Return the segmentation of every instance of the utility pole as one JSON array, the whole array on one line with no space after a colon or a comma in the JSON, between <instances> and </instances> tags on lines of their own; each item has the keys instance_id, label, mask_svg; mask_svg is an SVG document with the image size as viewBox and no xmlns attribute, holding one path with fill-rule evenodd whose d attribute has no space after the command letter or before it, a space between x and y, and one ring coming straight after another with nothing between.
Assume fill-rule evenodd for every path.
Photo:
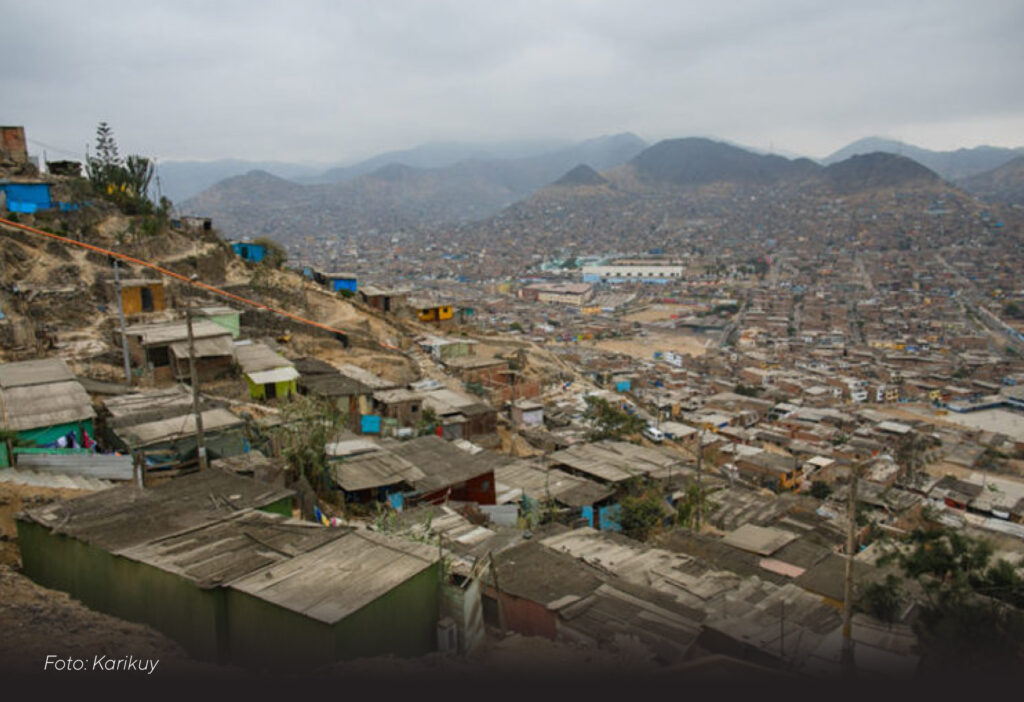
<instances>
[{"instance_id":1,"label":"utility pole","mask_svg":"<svg viewBox=\"0 0 1024 702\"><path fill-rule=\"evenodd\" d=\"M199 277L193 274L190 279L190 286L186 303L186 315L189 349L190 378L192 390L193 411L195 416L196 426L197 450L200 471L205 471L207 467L207 462L205 442L202 419L199 402L199 385L195 362L195 350L192 320L192 295L191 284Z\"/></svg>"},{"instance_id":2,"label":"utility pole","mask_svg":"<svg viewBox=\"0 0 1024 702\"><path fill-rule=\"evenodd\" d=\"M842 634L841 665L843 674L850 677L855 675L854 653L852 636L853 562L856 534L856 504L860 462L851 466L851 475L848 498L848 519L846 551L847 555L844 584L844 599L842 617Z\"/></svg>"},{"instance_id":3,"label":"utility pole","mask_svg":"<svg viewBox=\"0 0 1024 702\"><path fill-rule=\"evenodd\" d=\"M702 525L703 509L703 495L702 472L704 425L702 424L698 438L697 453L697 499L695 525L695 532L699 533Z\"/></svg>"},{"instance_id":4,"label":"utility pole","mask_svg":"<svg viewBox=\"0 0 1024 702\"><path fill-rule=\"evenodd\" d=\"M122 288L119 277L119 267L117 259L113 258L113 264L114 276L119 316L123 356L123 362L125 374L125 380L127 385L131 386L131 378L130 361L127 337L126 336L126 324L123 306L123 297Z\"/></svg>"}]
</instances>

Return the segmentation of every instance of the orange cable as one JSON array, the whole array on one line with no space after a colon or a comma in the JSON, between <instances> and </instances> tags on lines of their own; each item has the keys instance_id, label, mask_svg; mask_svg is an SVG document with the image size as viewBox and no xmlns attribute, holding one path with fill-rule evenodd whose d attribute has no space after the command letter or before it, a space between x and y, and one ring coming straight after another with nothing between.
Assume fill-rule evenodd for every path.
<instances>
[{"instance_id":1,"label":"orange cable","mask_svg":"<svg viewBox=\"0 0 1024 702\"><path fill-rule=\"evenodd\" d=\"M194 281L183 275L166 269L149 262L96 246L0 218L0 224L43 236L103 254L115 257L145 267L221 296L284 316L304 324L312 326L347 337L347 333L343 331L271 306L237 295L200 281Z\"/></svg>"}]
</instances>

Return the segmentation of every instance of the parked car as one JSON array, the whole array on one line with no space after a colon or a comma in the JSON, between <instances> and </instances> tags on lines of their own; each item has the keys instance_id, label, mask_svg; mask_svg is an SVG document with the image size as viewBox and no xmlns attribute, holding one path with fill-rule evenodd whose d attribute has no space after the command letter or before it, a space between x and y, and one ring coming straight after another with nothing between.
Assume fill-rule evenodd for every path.
<instances>
[{"instance_id":1,"label":"parked car","mask_svg":"<svg viewBox=\"0 0 1024 702\"><path fill-rule=\"evenodd\" d=\"M665 434L660 429L650 426L646 426L642 432L643 436L654 442L659 443L663 442L665 438Z\"/></svg>"}]
</instances>

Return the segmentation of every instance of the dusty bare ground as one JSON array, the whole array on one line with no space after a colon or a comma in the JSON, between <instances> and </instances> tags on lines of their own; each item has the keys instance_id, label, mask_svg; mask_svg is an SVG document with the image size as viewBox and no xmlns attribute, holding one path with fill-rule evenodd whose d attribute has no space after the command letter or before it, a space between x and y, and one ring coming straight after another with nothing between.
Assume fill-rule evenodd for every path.
<instances>
[{"instance_id":1,"label":"dusty bare ground","mask_svg":"<svg viewBox=\"0 0 1024 702\"><path fill-rule=\"evenodd\" d=\"M631 322L636 321L643 323L648 322L655 322L668 320L674 317L685 317L693 313L698 307L687 305L659 304L651 305L645 309L626 315L624 319Z\"/></svg>"},{"instance_id":2,"label":"dusty bare ground","mask_svg":"<svg viewBox=\"0 0 1024 702\"><path fill-rule=\"evenodd\" d=\"M90 610L64 593L43 588L6 565L0 565L0 655L0 673L44 674L43 667L47 655L85 659L88 668L98 654L120 659L130 655L140 659L159 659L154 675L228 675L238 671L204 664L191 660L179 645L148 627L128 622ZM119 672L118 676L147 674Z\"/></svg>"},{"instance_id":3,"label":"dusty bare ground","mask_svg":"<svg viewBox=\"0 0 1024 702\"><path fill-rule=\"evenodd\" d=\"M0 565L20 568L20 554L17 544L17 534L13 516L19 511L59 500L89 494L85 491L36 487L0 483Z\"/></svg>"},{"instance_id":4,"label":"dusty bare ground","mask_svg":"<svg viewBox=\"0 0 1024 702\"><path fill-rule=\"evenodd\" d=\"M705 344L707 339L677 334L649 333L649 336L630 339L613 339L590 342L582 342L581 346L585 345L595 348L618 353L622 353L639 359L652 360L654 351L670 351L683 355L698 357L703 356L707 351Z\"/></svg>"}]
</instances>

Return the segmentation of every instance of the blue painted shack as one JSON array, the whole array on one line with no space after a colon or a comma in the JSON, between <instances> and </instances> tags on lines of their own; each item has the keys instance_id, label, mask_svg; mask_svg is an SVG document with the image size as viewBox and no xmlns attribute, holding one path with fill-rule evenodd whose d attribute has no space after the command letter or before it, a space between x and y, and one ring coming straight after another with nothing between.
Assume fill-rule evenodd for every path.
<instances>
[{"instance_id":1,"label":"blue painted shack","mask_svg":"<svg viewBox=\"0 0 1024 702\"><path fill-rule=\"evenodd\" d=\"M235 253L241 258L246 261L256 263L262 262L266 255L266 247L262 244L250 242L233 242L231 245Z\"/></svg>"},{"instance_id":2,"label":"blue painted shack","mask_svg":"<svg viewBox=\"0 0 1024 702\"><path fill-rule=\"evenodd\" d=\"M11 213L26 213L30 214L40 210L46 210L54 207L50 192L51 184L43 182L22 182L0 181L0 191L5 196L6 208Z\"/></svg>"},{"instance_id":3,"label":"blue painted shack","mask_svg":"<svg viewBox=\"0 0 1024 702\"><path fill-rule=\"evenodd\" d=\"M357 292L357 277L354 273L341 272L337 273L324 273L323 276L326 285L330 290L335 292L340 291Z\"/></svg>"}]
</instances>

